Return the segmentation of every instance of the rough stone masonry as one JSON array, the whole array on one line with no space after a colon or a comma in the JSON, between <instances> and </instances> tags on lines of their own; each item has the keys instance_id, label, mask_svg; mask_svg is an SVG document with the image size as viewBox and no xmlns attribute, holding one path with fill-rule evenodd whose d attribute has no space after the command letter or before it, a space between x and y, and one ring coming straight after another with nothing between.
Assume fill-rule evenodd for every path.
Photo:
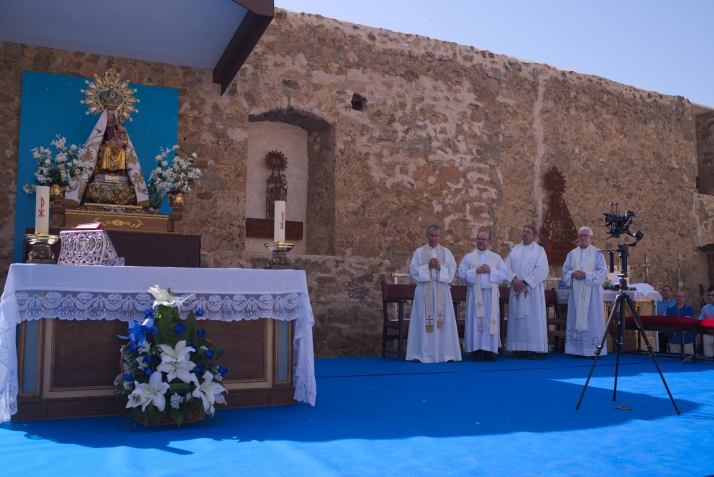
<instances>
[{"instance_id":1,"label":"rough stone masonry","mask_svg":"<svg viewBox=\"0 0 714 477\"><path fill-rule=\"evenodd\" d=\"M642 90L601 78L516 59L467 46L277 9L274 20L225 95L211 81L211 71L0 42L0 158L4 172L0 181L0 268L4 278L12 256L22 70L88 77L113 67L129 82L179 88L179 144L184 151L197 151L204 176L186 200L182 232L202 235L202 265L206 267L264 267L267 257L244 253L247 132L249 121L281 121L303 127L308 133L309 169L306 255L292 256L295 266L307 271L316 324L314 331L316 357L378 354L381 335L381 280L391 280L391 272L405 272L413 250L425 242L425 227L433 222L444 227L444 241L458 260L474 248L477 231L488 230L493 236L493 249L504 257L518 241L523 224L542 224L549 198L542 179L546 171L555 164L569 181L565 199L576 225L590 225L595 232L594 244L602 248L616 244L605 240L602 218L612 200L638 213L635 227L647 235L630 256L635 281L643 281L644 253L654 264L649 279L656 288L668 282L676 287L678 251L684 259L681 274L692 305L697 305L698 284L714 282L706 253L714 248L714 200L711 179L714 122L709 111L692 106L687 99ZM706 174L706 184L697 189L698 167ZM551 277L561 273L553 266Z\"/></svg>"}]
</instances>

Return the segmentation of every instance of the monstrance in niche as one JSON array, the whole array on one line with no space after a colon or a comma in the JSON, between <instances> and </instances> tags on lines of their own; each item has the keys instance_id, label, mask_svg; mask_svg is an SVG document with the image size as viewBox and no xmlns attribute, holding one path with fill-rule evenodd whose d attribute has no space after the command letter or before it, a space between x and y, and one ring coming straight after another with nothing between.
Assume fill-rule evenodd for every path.
<instances>
[{"instance_id":1,"label":"monstrance in niche","mask_svg":"<svg viewBox=\"0 0 714 477\"><path fill-rule=\"evenodd\" d=\"M266 219L246 218L246 237L253 238L261 238L272 239L274 231L273 226L273 222L275 211L275 201L287 201L288 186L286 174L283 173L287 170L288 160L282 152L275 150L269 152L265 158L265 164L271 170L271 174L267 181L266 208ZM286 221L286 240L303 240L303 222Z\"/></svg>"},{"instance_id":2,"label":"monstrance in niche","mask_svg":"<svg viewBox=\"0 0 714 477\"><path fill-rule=\"evenodd\" d=\"M287 159L282 152L276 151L271 151L266 156L265 161L268 168L271 169L271 175L267 181L266 212L266 219L273 219L275 210L275 201L287 201L288 186L286 176L282 172L287 169Z\"/></svg>"},{"instance_id":3,"label":"monstrance in niche","mask_svg":"<svg viewBox=\"0 0 714 477\"><path fill-rule=\"evenodd\" d=\"M566 181L562 174L556 167L552 167L545 175L546 187L552 194L549 206L544 223L539 235L540 242L546 252L550 265L562 265L569 252L578 244L578 233L563 197L566 187Z\"/></svg>"}]
</instances>

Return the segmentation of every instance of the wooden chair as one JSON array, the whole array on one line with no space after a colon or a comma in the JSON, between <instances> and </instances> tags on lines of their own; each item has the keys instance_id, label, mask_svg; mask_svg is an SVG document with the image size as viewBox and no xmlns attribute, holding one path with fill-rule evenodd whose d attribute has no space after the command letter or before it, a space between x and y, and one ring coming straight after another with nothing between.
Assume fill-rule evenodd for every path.
<instances>
[{"instance_id":1,"label":"wooden chair","mask_svg":"<svg viewBox=\"0 0 714 477\"><path fill-rule=\"evenodd\" d=\"M413 302L416 286L415 284L392 284L382 281L383 313L383 330L381 354L382 358L386 357L387 353L397 355L399 361L403 360L405 352L404 345L404 341L407 337L409 325L409 319L404 317L404 305L412 300ZM398 311L396 319L390 319L389 314L390 304L396 303ZM397 351L387 350L387 341L393 341L397 339ZM395 331L397 333L389 333L389 330Z\"/></svg>"},{"instance_id":2,"label":"wooden chair","mask_svg":"<svg viewBox=\"0 0 714 477\"><path fill-rule=\"evenodd\" d=\"M567 321L567 317L561 317L558 302L557 292L554 290L545 290L546 316L546 320L548 327L548 342L552 337L554 340L554 349L557 350L560 348L561 339L562 337L562 348L565 349L565 341ZM551 319L548 309L553 308L553 316ZM549 328L553 326L553 331Z\"/></svg>"},{"instance_id":3,"label":"wooden chair","mask_svg":"<svg viewBox=\"0 0 714 477\"><path fill-rule=\"evenodd\" d=\"M454 307L454 310L456 321L459 338L463 339L465 332L465 319L459 319L460 307L461 303L466 303L467 295L467 285L457 285L451 287L451 295Z\"/></svg>"},{"instance_id":4,"label":"wooden chair","mask_svg":"<svg viewBox=\"0 0 714 477\"><path fill-rule=\"evenodd\" d=\"M499 287L499 305L500 327L500 340L501 346L499 355L502 359L505 355L505 347L507 332L507 322L506 318L510 293L510 287Z\"/></svg>"}]
</instances>

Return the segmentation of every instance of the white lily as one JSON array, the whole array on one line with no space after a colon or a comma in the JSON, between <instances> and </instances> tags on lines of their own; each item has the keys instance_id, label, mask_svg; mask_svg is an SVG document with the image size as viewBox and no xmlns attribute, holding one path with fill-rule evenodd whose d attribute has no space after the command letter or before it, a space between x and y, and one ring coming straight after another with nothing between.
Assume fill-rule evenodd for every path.
<instances>
[{"instance_id":1,"label":"white lily","mask_svg":"<svg viewBox=\"0 0 714 477\"><path fill-rule=\"evenodd\" d=\"M167 290L162 289L155 285L154 287L150 287L148 291L155 298L153 305L155 308L158 305L164 305L172 307L176 307L180 306L187 300L195 296L192 294L181 297L172 296Z\"/></svg>"},{"instance_id":2,"label":"white lily","mask_svg":"<svg viewBox=\"0 0 714 477\"><path fill-rule=\"evenodd\" d=\"M168 356L176 360L184 358L188 361L190 352L192 352L193 348L186 345L186 340L181 340L176 344L175 349L169 346L164 344L160 344L159 347L162 352L162 363L164 356Z\"/></svg>"},{"instance_id":3,"label":"white lily","mask_svg":"<svg viewBox=\"0 0 714 477\"><path fill-rule=\"evenodd\" d=\"M165 354L162 357L162 363L157 367L157 371L159 371L167 373L167 381L171 382L173 379L177 378L186 383L191 382L191 375L190 371L194 369L196 365L184 356L178 359L172 357Z\"/></svg>"},{"instance_id":4,"label":"white lily","mask_svg":"<svg viewBox=\"0 0 714 477\"><path fill-rule=\"evenodd\" d=\"M226 404L225 398L220 394L227 391L222 385L216 382L213 382L213 376L210 372L206 371L203 376L203 383L199 385L194 374L193 380L196 385L196 389L192 392L192 396L195 397L201 398L204 409L208 414L212 415L214 410L213 407L215 403Z\"/></svg>"},{"instance_id":5,"label":"white lily","mask_svg":"<svg viewBox=\"0 0 714 477\"><path fill-rule=\"evenodd\" d=\"M126 408L142 406L144 412L149 403L153 403L159 411L164 411L166 402L164 395L169 388L169 383L163 382L161 373L157 371L152 374L149 379L149 383L136 383L135 389L129 397L129 402Z\"/></svg>"}]
</instances>

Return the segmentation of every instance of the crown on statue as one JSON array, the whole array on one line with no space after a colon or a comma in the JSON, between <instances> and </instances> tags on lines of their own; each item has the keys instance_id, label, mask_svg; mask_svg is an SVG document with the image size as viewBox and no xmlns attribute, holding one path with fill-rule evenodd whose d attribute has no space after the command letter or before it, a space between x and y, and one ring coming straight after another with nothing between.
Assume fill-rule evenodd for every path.
<instances>
[{"instance_id":1,"label":"crown on statue","mask_svg":"<svg viewBox=\"0 0 714 477\"><path fill-rule=\"evenodd\" d=\"M118 73L112 69L105 72L103 79L94 74L95 81L85 80L89 87L80 91L85 94L86 98L80 102L89 106L86 114L97 114L107 109L112 109L116 111L118 118L120 122L131 121L131 114L139 111L133 106L140 101L133 95L138 91L129 87L129 81L120 81Z\"/></svg>"}]
</instances>

